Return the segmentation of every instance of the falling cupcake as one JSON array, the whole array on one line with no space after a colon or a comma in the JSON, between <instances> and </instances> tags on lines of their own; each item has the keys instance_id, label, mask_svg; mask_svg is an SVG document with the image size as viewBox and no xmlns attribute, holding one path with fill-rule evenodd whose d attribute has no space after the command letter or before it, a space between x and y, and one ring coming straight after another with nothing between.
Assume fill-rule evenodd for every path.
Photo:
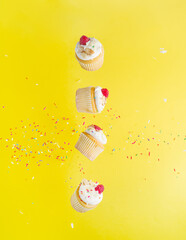
<instances>
[{"instance_id":1,"label":"falling cupcake","mask_svg":"<svg viewBox=\"0 0 186 240\"><path fill-rule=\"evenodd\" d=\"M76 91L76 105L78 112L93 113L100 113L104 108L106 104L109 93L108 89L97 86L98 87L91 87L81 88Z\"/></svg>"},{"instance_id":2,"label":"falling cupcake","mask_svg":"<svg viewBox=\"0 0 186 240\"><path fill-rule=\"evenodd\" d=\"M88 71L94 71L99 69L103 65L104 57L104 50L102 45L98 40L94 38L90 38L84 35L80 38L80 40L77 44L75 50L75 55L82 68Z\"/></svg>"},{"instance_id":3,"label":"falling cupcake","mask_svg":"<svg viewBox=\"0 0 186 240\"><path fill-rule=\"evenodd\" d=\"M107 139L101 128L95 125L91 125L84 131L86 132L81 133L81 134L75 146L76 149L78 150L86 157L90 160L92 161L95 160L98 155L103 152L104 148L104 146L107 142Z\"/></svg>"},{"instance_id":4,"label":"falling cupcake","mask_svg":"<svg viewBox=\"0 0 186 240\"><path fill-rule=\"evenodd\" d=\"M71 204L74 209L78 212L82 212L80 213L86 212L97 207L98 204L102 201L103 197L104 186L103 185L99 185L96 181L96 183L92 182L94 181L83 179L78 187L73 194L71 198Z\"/></svg>"}]
</instances>

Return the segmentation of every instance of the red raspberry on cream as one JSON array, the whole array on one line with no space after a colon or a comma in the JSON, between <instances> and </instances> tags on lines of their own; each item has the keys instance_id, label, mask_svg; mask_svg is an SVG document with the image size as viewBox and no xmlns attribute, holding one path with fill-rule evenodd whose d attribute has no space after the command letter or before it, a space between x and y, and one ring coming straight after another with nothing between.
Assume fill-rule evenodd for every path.
<instances>
[{"instance_id":1,"label":"red raspberry on cream","mask_svg":"<svg viewBox=\"0 0 186 240\"><path fill-rule=\"evenodd\" d=\"M98 131L102 130L99 126L95 125L94 126L95 130Z\"/></svg>"},{"instance_id":2,"label":"red raspberry on cream","mask_svg":"<svg viewBox=\"0 0 186 240\"><path fill-rule=\"evenodd\" d=\"M103 96L105 96L107 99L109 95L109 93L108 89L104 88L101 89Z\"/></svg>"},{"instance_id":3,"label":"red raspberry on cream","mask_svg":"<svg viewBox=\"0 0 186 240\"><path fill-rule=\"evenodd\" d=\"M86 37L88 36L83 35L80 39L80 45L86 45L87 42L90 41L90 38Z\"/></svg>"},{"instance_id":4,"label":"red raspberry on cream","mask_svg":"<svg viewBox=\"0 0 186 240\"><path fill-rule=\"evenodd\" d=\"M107 139L101 128L96 125L95 125L91 124L93 125L88 126L86 130L84 131L90 135L100 143L102 144L106 144L107 143Z\"/></svg>"},{"instance_id":5,"label":"red raspberry on cream","mask_svg":"<svg viewBox=\"0 0 186 240\"><path fill-rule=\"evenodd\" d=\"M100 194L104 191L104 186L102 185L97 185L95 189L97 192L98 190L99 195Z\"/></svg>"}]
</instances>

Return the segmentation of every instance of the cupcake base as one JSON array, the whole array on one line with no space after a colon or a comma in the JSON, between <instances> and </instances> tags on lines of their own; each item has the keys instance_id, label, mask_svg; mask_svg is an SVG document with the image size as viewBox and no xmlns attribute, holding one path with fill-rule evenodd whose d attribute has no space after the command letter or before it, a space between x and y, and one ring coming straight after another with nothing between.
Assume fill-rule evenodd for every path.
<instances>
[{"instance_id":1,"label":"cupcake base","mask_svg":"<svg viewBox=\"0 0 186 240\"><path fill-rule=\"evenodd\" d=\"M81 88L76 91L76 105L78 112L93 113L97 113L97 108L95 102L95 88L93 87L88 87L86 88Z\"/></svg>"},{"instance_id":2,"label":"cupcake base","mask_svg":"<svg viewBox=\"0 0 186 240\"><path fill-rule=\"evenodd\" d=\"M80 136L77 143L76 142L75 148L79 151L86 157L90 160L92 161L95 160L98 155L102 152L103 152L104 148L102 144L100 143L90 135L88 133L82 132Z\"/></svg>"},{"instance_id":3,"label":"cupcake base","mask_svg":"<svg viewBox=\"0 0 186 240\"><path fill-rule=\"evenodd\" d=\"M88 71L95 71L102 67L104 59L104 50L102 47L102 51L101 54L97 57L91 60L83 60L79 58L78 57L75 53L76 58L83 69L87 70Z\"/></svg>"},{"instance_id":4,"label":"cupcake base","mask_svg":"<svg viewBox=\"0 0 186 240\"><path fill-rule=\"evenodd\" d=\"M73 194L71 198L71 204L75 211L76 210L78 212L79 212L83 213L95 208L98 205L89 205L85 203L81 200L80 199L78 192L79 194L79 187L78 187Z\"/></svg>"}]
</instances>

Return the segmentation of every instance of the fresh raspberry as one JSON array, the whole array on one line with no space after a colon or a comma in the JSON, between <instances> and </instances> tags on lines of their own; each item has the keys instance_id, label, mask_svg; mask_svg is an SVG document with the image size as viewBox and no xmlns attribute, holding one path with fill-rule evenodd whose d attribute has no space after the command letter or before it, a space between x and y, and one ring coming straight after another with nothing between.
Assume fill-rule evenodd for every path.
<instances>
[{"instance_id":1,"label":"fresh raspberry","mask_svg":"<svg viewBox=\"0 0 186 240\"><path fill-rule=\"evenodd\" d=\"M96 186L95 190L98 191L99 195L100 194L104 191L104 186L103 185L99 185L97 186Z\"/></svg>"},{"instance_id":2,"label":"fresh raspberry","mask_svg":"<svg viewBox=\"0 0 186 240\"><path fill-rule=\"evenodd\" d=\"M94 126L95 130L97 131L102 130L99 126L95 125Z\"/></svg>"},{"instance_id":3,"label":"fresh raspberry","mask_svg":"<svg viewBox=\"0 0 186 240\"><path fill-rule=\"evenodd\" d=\"M101 89L103 96L105 96L107 99L109 95L109 93L108 89L104 88Z\"/></svg>"},{"instance_id":4,"label":"fresh raspberry","mask_svg":"<svg viewBox=\"0 0 186 240\"><path fill-rule=\"evenodd\" d=\"M87 42L90 41L90 38L89 38L84 35L80 38L80 45L86 45Z\"/></svg>"}]
</instances>

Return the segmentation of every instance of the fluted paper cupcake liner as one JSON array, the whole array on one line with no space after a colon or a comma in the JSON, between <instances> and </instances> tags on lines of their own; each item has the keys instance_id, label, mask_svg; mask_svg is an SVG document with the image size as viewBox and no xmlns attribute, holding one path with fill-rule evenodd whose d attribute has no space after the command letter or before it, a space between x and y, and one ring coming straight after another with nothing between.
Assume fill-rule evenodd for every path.
<instances>
[{"instance_id":1,"label":"fluted paper cupcake liner","mask_svg":"<svg viewBox=\"0 0 186 240\"><path fill-rule=\"evenodd\" d=\"M71 197L71 204L74 209L78 212L82 212L80 213L86 212L94 208L94 206L91 208L87 208L81 204L79 198L78 200L77 191L78 188L77 188ZM95 206L96 208L96 205Z\"/></svg>"},{"instance_id":2,"label":"fluted paper cupcake liner","mask_svg":"<svg viewBox=\"0 0 186 240\"><path fill-rule=\"evenodd\" d=\"M78 140L78 141L75 146L75 148L81 152L82 154L90 160L92 161L95 160L98 155L102 152L103 152L104 149L99 146L96 142L97 141L94 141L88 137L83 133L82 132Z\"/></svg>"},{"instance_id":3,"label":"fluted paper cupcake liner","mask_svg":"<svg viewBox=\"0 0 186 240\"><path fill-rule=\"evenodd\" d=\"M99 69L103 65L104 59L104 50L102 50L102 52L99 57L96 57L98 58L91 60L93 61L87 61L87 64L86 61L81 61L81 59L77 58L77 55L76 57L78 61L82 68L88 71L94 71Z\"/></svg>"},{"instance_id":4,"label":"fluted paper cupcake liner","mask_svg":"<svg viewBox=\"0 0 186 240\"><path fill-rule=\"evenodd\" d=\"M96 89L95 88L89 87L85 88L81 88L76 91L76 105L78 112L92 113L96 113L95 100L93 98L92 90Z\"/></svg>"}]
</instances>

